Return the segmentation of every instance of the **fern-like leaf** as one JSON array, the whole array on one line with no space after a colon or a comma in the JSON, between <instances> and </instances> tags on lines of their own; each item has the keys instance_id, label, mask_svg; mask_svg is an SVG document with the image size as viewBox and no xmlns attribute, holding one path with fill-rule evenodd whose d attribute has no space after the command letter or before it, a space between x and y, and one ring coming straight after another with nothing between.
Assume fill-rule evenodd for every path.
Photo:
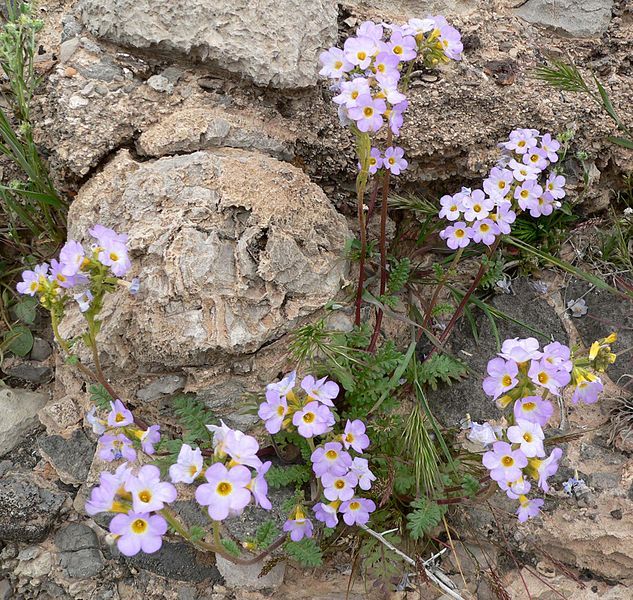
<instances>
[{"instance_id":1,"label":"fern-like leaf","mask_svg":"<svg viewBox=\"0 0 633 600\"><path fill-rule=\"evenodd\" d=\"M557 60L551 60L549 65L537 68L535 71L535 77L560 90L575 92L584 92L589 93L589 87L574 64L570 64Z\"/></svg>"},{"instance_id":2,"label":"fern-like leaf","mask_svg":"<svg viewBox=\"0 0 633 600\"><path fill-rule=\"evenodd\" d=\"M309 538L305 538L298 542L290 541L285 543L284 548L289 557L290 557L305 567L317 567L322 565L323 561L323 557L321 549L313 539Z\"/></svg>"},{"instance_id":3,"label":"fern-like leaf","mask_svg":"<svg viewBox=\"0 0 633 600\"><path fill-rule=\"evenodd\" d=\"M239 547L236 542L231 539L225 539L220 540L222 545L226 551L235 556L240 556L240 551Z\"/></svg>"},{"instance_id":4,"label":"fern-like leaf","mask_svg":"<svg viewBox=\"0 0 633 600\"><path fill-rule=\"evenodd\" d=\"M467 372L467 367L460 361L446 354L433 354L429 359L419 364L418 369L417 376L420 383L425 384L436 390L440 383L444 383L450 385L466 376Z\"/></svg>"},{"instance_id":5,"label":"fern-like leaf","mask_svg":"<svg viewBox=\"0 0 633 600\"><path fill-rule=\"evenodd\" d=\"M270 488L276 489L294 484L298 488L309 481L311 476L311 472L309 467L305 465L290 465L292 466L282 467L272 466L265 477Z\"/></svg>"},{"instance_id":6,"label":"fern-like leaf","mask_svg":"<svg viewBox=\"0 0 633 600\"><path fill-rule=\"evenodd\" d=\"M409 505L416 510L407 515L407 528L412 538L417 541L437 526L441 520L444 511L439 505L421 496Z\"/></svg>"},{"instance_id":7,"label":"fern-like leaf","mask_svg":"<svg viewBox=\"0 0 633 600\"><path fill-rule=\"evenodd\" d=\"M92 384L88 390L90 394L91 400L100 410L107 411L109 412L111 409L110 403L113 399L102 384Z\"/></svg>"},{"instance_id":8,"label":"fern-like leaf","mask_svg":"<svg viewBox=\"0 0 633 600\"><path fill-rule=\"evenodd\" d=\"M278 531L274 521L269 520L260 525L255 534L255 541L259 549L260 548L266 548L272 544L278 535Z\"/></svg>"},{"instance_id":9,"label":"fern-like leaf","mask_svg":"<svg viewBox=\"0 0 633 600\"><path fill-rule=\"evenodd\" d=\"M181 423L183 428L183 442L190 444L198 442L208 444L213 439L213 434L207 429L206 425L211 424L215 422L215 415L192 395L178 395L173 400L175 414Z\"/></svg>"}]
</instances>

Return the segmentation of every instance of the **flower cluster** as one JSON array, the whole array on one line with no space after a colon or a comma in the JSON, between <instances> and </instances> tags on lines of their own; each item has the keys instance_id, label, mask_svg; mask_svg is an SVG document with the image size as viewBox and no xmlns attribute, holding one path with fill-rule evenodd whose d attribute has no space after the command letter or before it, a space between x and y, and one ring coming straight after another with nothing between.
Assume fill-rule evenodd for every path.
<instances>
[{"instance_id":1,"label":"flower cluster","mask_svg":"<svg viewBox=\"0 0 633 600\"><path fill-rule=\"evenodd\" d=\"M17 291L22 294L39 297L43 306L49 310L57 306L63 306L71 296L77 303L82 313L88 311L104 287L114 290L117 285L123 285L135 294L138 290L139 283L136 278L130 283L121 280L128 272L131 267L127 246L127 235L114 232L113 230L98 224L89 230L95 241L88 251L76 240L68 240L60 251L59 260L53 259L50 264L44 263L22 273L22 281L17 284Z\"/></svg>"},{"instance_id":2,"label":"flower cluster","mask_svg":"<svg viewBox=\"0 0 633 600\"><path fill-rule=\"evenodd\" d=\"M366 524L376 507L374 501L358 496L356 488L366 491L370 490L375 477L369 468L368 460L360 455L370 444L365 425L359 420L347 421L344 431L337 435L332 432L336 419L333 411L334 401L339 394L339 386L325 377L317 380L311 374L303 378L300 385L302 392L295 392L296 373L292 372L284 377L281 381L267 385L266 399L259 407L259 415L264 421L268 433L275 434L283 430L294 431L307 440L312 452L310 458L312 470L318 481L320 497L313 508L315 518L329 527L336 527L339 512L347 525ZM294 542L313 535L313 523L306 515L307 511L302 504L297 504L283 528ZM318 436L322 439L317 446L314 440Z\"/></svg>"},{"instance_id":3,"label":"flower cluster","mask_svg":"<svg viewBox=\"0 0 633 600\"><path fill-rule=\"evenodd\" d=\"M437 16L424 19L411 19L406 25L400 26L366 21L359 26L354 36L347 39L342 48L331 48L320 55L321 75L333 80L334 102L338 105L339 117L343 125L351 125L354 131L364 134L378 132L385 126L389 128L391 135L398 135L403 123L403 115L409 106L405 93L413 63L420 59L430 66L450 60L460 60L463 47L459 32L449 24L444 17ZM374 147L366 156L361 156L360 170L373 174L383 168L396 176L408 166L402 148L390 146L383 152Z\"/></svg>"},{"instance_id":4,"label":"flower cluster","mask_svg":"<svg viewBox=\"0 0 633 600\"><path fill-rule=\"evenodd\" d=\"M561 448L554 448L548 455L545 449L545 435L544 430L555 409L547 396L560 396L568 385L574 385L572 402L595 403L604 385L590 369L600 371L616 359L609 346L617 337L613 334L593 344L587 357L576 357L570 348L555 341L541 348L535 338L505 340L499 355L487 364L487 376L483 381L483 390L503 409L511 409L507 421L511 424L507 428L495 427L489 423L472 423L468 438L490 448L483 456L483 465L489 470L491 479L512 498L519 501L518 518L522 522L538 514L543 503L542 499L528 499L527 495L533 487L530 478L545 494L549 489L548 479L557 472L562 453Z\"/></svg>"},{"instance_id":5,"label":"flower cluster","mask_svg":"<svg viewBox=\"0 0 633 600\"><path fill-rule=\"evenodd\" d=\"M446 195L440 199L441 209L438 216L452 223L440 232L440 236L451 249L465 248L470 242L481 243L491 246L499 235L510 233L512 224L519 213L527 211L533 217L548 215L562 206L560 201L565 195L565 178L553 172L547 173L548 166L558 161L559 142L549 134L541 135L536 129L516 129L510 133L509 139L499 145L503 150L502 157L483 182L483 189L464 188L454 196Z\"/></svg>"}]
</instances>

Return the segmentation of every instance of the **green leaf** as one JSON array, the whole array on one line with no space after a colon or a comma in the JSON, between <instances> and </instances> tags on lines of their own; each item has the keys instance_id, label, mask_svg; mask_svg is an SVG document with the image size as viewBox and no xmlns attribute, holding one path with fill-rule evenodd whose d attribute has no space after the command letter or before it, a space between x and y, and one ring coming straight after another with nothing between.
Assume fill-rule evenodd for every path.
<instances>
[{"instance_id":1,"label":"green leaf","mask_svg":"<svg viewBox=\"0 0 633 600\"><path fill-rule=\"evenodd\" d=\"M73 366L77 365L79 362L79 358L75 355L70 355L66 357L65 362L67 364Z\"/></svg>"},{"instance_id":2,"label":"green leaf","mask_svg":"<svg viewBox=\"0 0 633 600\"><path fill-rule=\"evenodd\" d=\"M409 505L416 510L407 515L407 527L412 538L417 541L437 526L441 521L444 511L439 505L422 496Z\"/></svg>"},{"instance_id":3,"label":"green leaf","mask_svg":"<svg viewBox=\"0 0 633 600\"><path fill-rule=\"evenodd\" d=\"M379 398L371 408L369 412L370 413L374 412L384 401L391 392L397 386L411 359L415 350L417 344L414 340L410 345L406 353L395 370L383 392Z\"/></svg>"},{"instance_id":4,"label":"green leaf","mask_svg":"<svg viewBox=\"0 0 633 600\"><path fill-rule=\"evenodd\" d=\"M594 79L602 100L604 107L606 111L616 123L619 123L619 118L604 87L598 79L594 75Z\"/></svg>"},{"instance_id":5,"label":"green leaf","mask_svg":"<svg viewBox=\"0 0 633 600\"><path fill-rule=\"evenodd\" d=\"M433 390L437 389L439 383L444 383L450 385L455 381L458 381L467 375L467 369L466 365L457 359L445 354L441 354L435 353L426 360L419 364L417 372L418 383L429 385Z\"/></svg>"},{"instance_id":6,"label":"green leaf","mask_svg":"<svg viewBox=\"0 0 633 600\"><path fill-rule=\"evenodd\" d=\"M4 338L7 349L15 355L22 357L26 356L32 349L34 340L31 332L26 326L14 326L11 330L5 333Z\"/></svg>"},{"instance_id":7,"label":"green leaf","mask_svg":"<svg viewBox=\"0 0 633 600\"><path fill-rule=\"evenodd\" d=\"M323 557L321 549L312 538L305 538L298 542L288 541L284 546L284 548L289 557L293 559L305 567L317 567L322 565L323 561Z\"/></svg>"},{"instance_id":8,"label":"green leaf","mask_svg":"<svg viewBox=\"0 0 633 600\"><path fill-rule=\"evenodd\" d=\"M236 542L231 539L225 539L220 540L222 545L226 551L235 556L239 556L241 552L239 547Z\"/></svg>"},{"instance_id":9,"label":"green leaf","mask_svg":"<svg viewBox=\"0 0 633 600\"><path fill-rule=\"evenodd\" d=\"M311 476L311 469L306 465L293 465L285 467L272 466L265 477L270 488L276 489L289 486L293 484L296 486L300 486L308 482Z\"/></svg>"},{"instance_id":10,"label":"green leaf","mask_svg":"<svg viewBox=\"0 0 633 600\"><path fill-rule=\"evenodd\" d=\"M633 140L625 138L614 136L608 136L607 139L613 143L629 149L633 150Z\"/></svg>"},{"instance_id":11,"label":"green leaf","mask_svg":"<svg viewBox=\"0 0 633 600\"><path fill-rule=\"evenodd\" d=\"M469 497L474 497L481 487L480 483L476 478L469 474L465 474L463 479L462 486L466 495Z\"/></svg>"},{"instance_id":12,"label":"green leaf","mask_svg":"<svg viewBox=\"0 0 633 600\"><path fill-rule=\"evenodd\" d=\"M111 409L110 403L114 400L110 395L103 385L99 384L92 384L88 389L91 396L91 401L100 409L104 411L110 411Z\"/></svg>"},{"instance_id":13,"label":"green leaf","mask_svg":"<svg viewBox=\"0 0 633 600\"><path fill-rule=\"evenodd\" d=\"M259 548L265 548L271 545L277 537L278 533L274 520L269 520L260 525L255 534L255 542Z\"/></svg>"},{"instance_id":14,"label":"green leaf","mask_svg":"<svg viewBox=\"0 0 633 600\"><path fill-rule=\"evenodd\" d=\"M190 526L189 532L191 537L191 542L196 542L201 540L205 537L207 532L201 527L197 525Z\"/></svg>"},{"instance_id":15,"label":"green leaf","mask_svg":"<svg viewBox=\"0 0 633 600\"><path fill-rule=\"evenodd\" d=\"M38 302L36 298L30 297L25 297L18 302L15 306L14 309L16 317L25 324L29 325L33 324L37 315L37 308Z\"/></svg>"},{"instance_id":16,"label":"green leaf","mask_svg":"<svg viewBox=\"0 0 633 600\"><path fill-rule=\"evenodd\" d=\"M215 415L192 395L179 395L173 398L174 411L176 416L182 424L183 430L183 442L189 444L201 442L205 442L210 443L214 435L206 426L215 422Z\"/></svg>"}]
</instances>

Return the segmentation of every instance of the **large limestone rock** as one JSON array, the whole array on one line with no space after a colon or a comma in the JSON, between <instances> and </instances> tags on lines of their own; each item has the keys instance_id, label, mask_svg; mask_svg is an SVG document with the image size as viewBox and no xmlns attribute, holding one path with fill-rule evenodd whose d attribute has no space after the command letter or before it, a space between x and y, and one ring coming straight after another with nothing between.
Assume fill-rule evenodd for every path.
<instances>
[{"instance_id":1,"label":"large limestone rock","mask_svg":"<svg viewBox=\"0 0 633 600\"><path fill-rule=\"evenodd\" d=\"M0 384L0 413L2 417L0 421L0 456L6 454L23 441L25 436L31 433L38 428L39 424L37 413L47 402L47 395L43 393L5 387Z\"/></svg>"},{"instance_id":2,"label":"large limestone rock","mask_svg":"<svg viewBox=\"0 0 633 600\"><path fill-rule=\"evenodd\" d=\"M130 47L180 53L205 62L209 65L247 78L259 85L270 85L281 88L310 86L316 82L318 52L335 42L337 30L337 10L334 0L257 0L191 0L175 3L170 0L82 0L80 7L82 19L86 26L97 35Z\"/></svg>"},{"instance_id":3,"label":"large limestone rock","mask_svg":"<svg viewBox=\"0 0 633 600\"><path fill-rule=\"evenodd\" d=\"M109 306L101 336L103 351L120 371L178 370L222 364L233 365L280 338L339 292L347 267L341 255L349 232L344 217L337 213L321 190L296 168L259 153L228 149L159 159L153 162L137 162L124 150L82 189L69 210L69 236L80 240L95 222L127 232L134 260L133 274L141 278L141 291L136 298L117 293ZM74 326L70 318L65 327Z\"/></svg>"}]
</instances>

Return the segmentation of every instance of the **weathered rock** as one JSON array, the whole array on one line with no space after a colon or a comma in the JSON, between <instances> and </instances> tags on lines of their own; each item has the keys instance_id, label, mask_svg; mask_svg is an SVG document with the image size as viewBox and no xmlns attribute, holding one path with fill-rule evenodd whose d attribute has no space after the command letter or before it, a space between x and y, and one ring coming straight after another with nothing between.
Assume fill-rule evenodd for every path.
<instances>
[{"instance_id":1,"label":"weathered rock","mask_svg":"<svg viewBox=\"0 0 633 600\"><path fill-rule=\"evenodd\" d=\"M39 440L39 447L41 455L50 463L64 483L78 485L85 481L91 466L95 445L86 435L82 429L77 429L72 434L70 438L66 439L58 435L47 436Z\"/></svg>"},{"instance_id":2,"label":"weathered rock","mask_svg":"<svg viewBox=\"0 0 633 600\"><path fill-rule=\"evenodd\" d=\"M47 395L43 393L36 393L21 389L14 389L0 387L0 424L0 455L4 455L21 442L25 436L38 428L39 424L36 413L47 403Z\"/></svg>"},{"instance_id":3,"label":"weathered rock","mask_svg":"<svg viewBox=\"0 0 633 600\"><path fill-rule=\"evenodd\" d=\"M81 190L69 212L69 235L81 239L95 221L129 233L129 243L134 261L133 273L141 279L141 290L136 297L116 296L106 308L100 348L120 371L150 371L157 365L168 371L212 364L216 375L229 368L239 373L252 372L237 359L250 360L250 354L280 338L339 292L347 267L341 256L349 232L344 218L337 214L321 190L296 168L261 154L228 149L137 163L124 150ZM66 334L74 327L71 319L63 325Z\"/></svg>"},{"instance_id":4,"label":"weathered rock","mask_svg":"<svg viewBox=\"0 0 633 600\"><path fill-rule=\"evenodd\" d=\"M517 15L531 23L543 25L557 29L575 37L588 37L600 35L605 32L609 25L614 4L613 0L530 0L515 11Z\"/></svg>"},{"instance_id":5,"label":"weathered rock","mask_svg":"<svg viewBox=\"0 0 633 600\"><path fill-rule=\"evenodd\" d=\"M46 427L48 434L57 434L62 432L80 421L81 415L76 405L71 396L65 396L54 402L50 402L39 411L38 415L40 422Z\"/></svg>"},{"instance_id":6,"label":"weathered rock","mask_svg":"<svg viewBox=\"0 0 633 600\"><path fill-rule=\"evenodd\" d=\"M31 578L40 578L49 574L53 567L53 554L44 550L37 546L30 546L20 551L17 558L19 563L14 572L14 575Z\"/></svg>"},{"instance_id":7,"label":"weathered rock","mask_svg":"<svg viewBox=\"0 0 633 600\"><path fill-rule=\"evenodd\" d=\"M11 584L8 579L2 579L0 582L0 600L10 600L13 596L13 590Z\"/></svg>"},{"instance_id":8,"label":"weathered rock","mask_svg":"<svg viewBox=\"0 0 633 600\"><path fill-rule=\"evenodd\" d=\"M51 344L47 341L35 336L33 346L29 355L30 360L41 362L46 360L52 353L52 348Z\"/></svg>"},{"instance_id":9,"label":"weathered rock","mask_svg":"<svg viewBox=\"0 0 633 600\"><path fill-rule=\"evenodd\" d=\"M137 148L141 154L157 157L184 152L192 152L209 148L222 147L242 148L252 150L258 150L284 160L291 160L294 154L293 145L296 136L289 135L287 128L244 113L238 114L222 109L189 108L176 111L142 133L137 142Z\"/></svg>"},{"instance_id":10,"label":"weathered rock","mask_svg":"<svg viewBox=\"0 0 633 600\"><path fill-rule=\"evenodd\" d=\"M173 394L175 392L184 388L186 383L186 378L178 375L168 375L159 378L147 386L138 390L136 397L145 402L155 400L165 395Z\"/></svg>"},{"instance_id":11,"label":"weathered rock","mask_svg":"<svg viewBox=\"0 0 633 600\"><path fill-rule=\"evenodd\" d=\"M216 559L217 568L224 579L225 585L229 588L244 590L252 590L275 589L282 585L286 567L285 561L279 562L271 569L262 576L262 570L265 566L266 560L252 565L237 565L217 554Z\"/></svg>"},{"instance_id":12,"label":"weathered rock","mask_svg":"<svg viewBox=\"0 0 633 600\"><path fill-rule=\"evenodd\" d=\"M35 360L29 360L16 356L12 356L3 361L2 370L7 376L14 377L23 381L38 384L48 383L53 377L52 369Z\"/></svg>"},{"instance_id":13,"label":"weathered rock","mask_svg":"<svg viewBox=\"0 0 633 600\"><path fill-rule=\"evenodd\" d=\"M55 543L60 551L60 564L65 570L69 577L78 578L94 577L105 567L99 549L98 539L94 531L86 525L79 523L73 523L60 530L55 537Z\"/></svg>"},{"instance_id":14,"label":"weathered rock","mask_svg":"<svg viewBox=\"0 0 633 600\"><path fill-rule=\"evenodd\" d=\"M91 31L116 43L135 48L177 53L202 61L207 65L248 78L258 85L286 88L311 86L316 82L318 53L335 41L337 30L337 10L334 0L315 0L307 3L302 0L262 0L255 2L244 0L188 0L176 7L168 0L150 2L127 0L81 0L80 7L82 20Z\"/></svg>"},{"instance_id":15,"label":"weathered rock","mask_svg":"<svg viewBox=\"0 0 633 600\"><path fill-rule=\"evenodd\" d=\"M51 487L38 477L32 474L6 474L0 481L0 540L9 540L25 542L35 542L44 539L62 508L67 496L63 493Z\"/></svg>"}]
</instances>

